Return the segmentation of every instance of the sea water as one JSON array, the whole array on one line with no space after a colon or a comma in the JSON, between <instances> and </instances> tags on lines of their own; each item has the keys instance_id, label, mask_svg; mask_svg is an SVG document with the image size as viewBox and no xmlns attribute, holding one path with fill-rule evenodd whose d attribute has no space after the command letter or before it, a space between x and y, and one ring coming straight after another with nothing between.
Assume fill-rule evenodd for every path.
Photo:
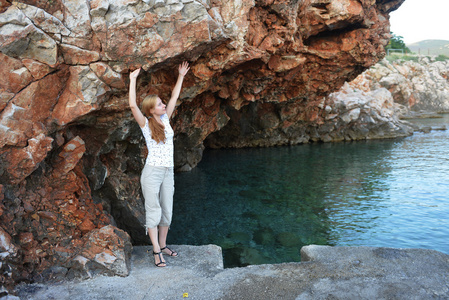
<instances>
[{"instance_id":1,"label":"sea water","mask_svg":"<svg viewBox=\"0 0 449 300\"><path fill-rule=\"evenodd\" d=\"M434 249L449 254L449 131L434 130L429 133L418 132L407 138L334 143L316 143L293 146L266 148L206 150L202 161L191 172L175 174L174 216L168 243L196 245L216 244L222 247L226 267L242 266L254 264L300 261L300 247L311 244L341 246L363 246ZM436 127L449 126L449 116L443 114L443 118L412 120L416 124Z\"/></svg>"}]
</instances>

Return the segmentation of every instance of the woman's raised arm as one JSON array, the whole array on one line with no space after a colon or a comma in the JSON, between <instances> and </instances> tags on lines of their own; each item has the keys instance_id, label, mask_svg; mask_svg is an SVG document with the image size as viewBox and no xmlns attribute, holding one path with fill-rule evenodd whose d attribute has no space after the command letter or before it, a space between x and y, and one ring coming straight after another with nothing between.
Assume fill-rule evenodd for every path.
<instances>
[{"instance_id":1,"label":"woman's raised arm","mask_svg":"<svg viewBox=\"0 0 449 300\"><path fill-rule=\"evenodd\" d=\"M171 98L170 99L166 107L166 112L169 118L170 118L175 108L177 100L180 94L181 89L184 77L186 75L190 68L189 69L189 65L187 62L183 62L178 68L179 72L178 78L175 86L172 92Z\"/></svg>"},{"instance_id":2,"label":"woman's raised arm","mask_svg":"<svg viewBox=\"0 0 449 300\"><path fill-rule=\"evenodd\" d=\"M136 86L137 78L139 74L140 70L140 68L139 68L130 73L130 77L129 98L129 105L132 111L134 117L138 123L141 128L145 126L145 117L140 110L137 104L136 99Z\"/></svg>"}]
</instances>

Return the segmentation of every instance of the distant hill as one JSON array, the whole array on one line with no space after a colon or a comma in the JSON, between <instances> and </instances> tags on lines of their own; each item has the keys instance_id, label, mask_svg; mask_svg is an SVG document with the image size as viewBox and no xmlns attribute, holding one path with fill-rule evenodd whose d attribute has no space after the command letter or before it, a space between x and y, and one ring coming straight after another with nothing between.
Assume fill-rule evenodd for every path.
<instances>
[{"instance_id":1,"label":"distant hill","mask_svg":"<svg viewBox=\"0 0 449 300\"><path fill-rule=\"evenodd\" d=\"M442 54L448 56L449 56L449 40L424 40L422 41L406 45L412 52L419 53L423 55L438 55Z\"/></svg>"}]
</instances>

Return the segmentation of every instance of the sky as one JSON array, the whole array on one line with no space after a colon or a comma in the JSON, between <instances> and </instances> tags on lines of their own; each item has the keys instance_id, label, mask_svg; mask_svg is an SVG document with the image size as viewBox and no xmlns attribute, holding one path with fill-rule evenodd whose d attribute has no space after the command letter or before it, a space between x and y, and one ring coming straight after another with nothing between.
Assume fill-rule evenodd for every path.
<instances>
[{"instance_id":1,"label":"sky","mask_svg":"<svg viewBox=\"0 0 449 300\"><path fill-rule=\"evenodd\" d=\"M395 35L403 37L403 41L407 44L418 42L423 40L432 39L449 40L449 0L406 0L397 10L390 13L390 31L394 33Z\"/></svg>"}]
</instances>

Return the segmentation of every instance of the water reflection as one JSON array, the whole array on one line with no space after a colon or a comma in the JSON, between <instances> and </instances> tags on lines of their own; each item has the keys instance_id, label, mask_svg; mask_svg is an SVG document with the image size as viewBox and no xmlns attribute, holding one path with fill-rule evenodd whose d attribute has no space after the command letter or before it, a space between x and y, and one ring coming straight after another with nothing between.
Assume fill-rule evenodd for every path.
<instances>
[{"instance_id":1,"label":"water reflection","mask_svg":"<svg viewBox=\"0 0 449 300\"><path fill-rule=\"evenodd\" d=\"M176 185L174 217L170 238L170 243L185 244L218 244L223 248L226 267L266 263L275 263L300 260L300 247L309 244L385 246L394 247L423 247L449 252L447 220L441 216L449 212L446 197L449 190L448 177L448 146L447 132L441 131L417 135L403 139L330 144L311 144L286 147L255 149L207 150L202 161L192 172L176 174Z\"/></svg>"}]
</instances>

